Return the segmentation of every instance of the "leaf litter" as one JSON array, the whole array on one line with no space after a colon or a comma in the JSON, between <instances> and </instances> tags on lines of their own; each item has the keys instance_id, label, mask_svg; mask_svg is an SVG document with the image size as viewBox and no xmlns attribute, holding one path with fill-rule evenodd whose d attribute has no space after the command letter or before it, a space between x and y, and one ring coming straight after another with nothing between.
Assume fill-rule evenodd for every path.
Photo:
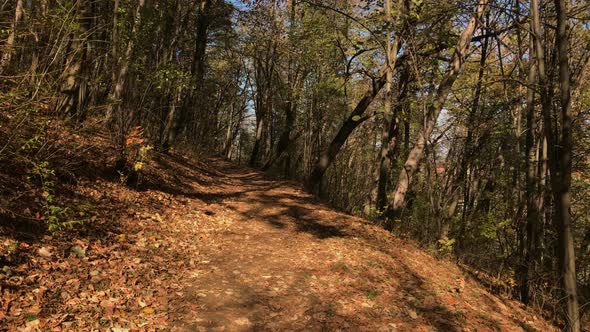
<instances>
[{"instance_id":1,"label":"leaf litter","mask_svg":"<svg viewBox=\"0 0 590 332\"><path fill-rule=\"evenodd\" d=\"M452 263L438 260L364 220L337 212L307 194L295 182L274 180L256 171L213 158L202 161L176 154L151 161L144 183L133 189L103 178L82 180L76 186L76 191L94 199L96 210L91 229L68 236L44 236L35 240L21 240L0 236L0 329L12 331L158 331L339 330L362 331L513 331L524 330L552 331L556 329L534 312L513 301L492 295Z\"/></svg>"}]
</instances>

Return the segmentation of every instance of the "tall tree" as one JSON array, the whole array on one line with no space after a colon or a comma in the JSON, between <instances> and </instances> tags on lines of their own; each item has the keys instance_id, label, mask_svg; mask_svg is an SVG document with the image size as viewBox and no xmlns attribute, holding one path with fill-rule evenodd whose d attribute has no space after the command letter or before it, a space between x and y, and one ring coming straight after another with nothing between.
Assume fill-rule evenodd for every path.
<instances>
[{"instance_id":1,"label":"tall tree","mask_svg":"<svg viewBox=\"0 0 590 332\"><path fill-rule=\"evenodd\" d=\"M386 42L385 57L387 66L386 75L386 80L384 90L384 115L383 128L381 138L381 149L379 159L377 182L376 209L379 212L383 210L386 204L388 176L391 171L391 159L396 139L398 128L398 121L397 114L393 113L391 102L392 94L393 68L388 64L392 63L392 57L397 55L399 42L399 37L395 39L394 45L392 50L391 44L392 24L393 24L392 15L392 5L391 0L384 0ZM398 16L401 9L401 1L398 1Z\"/></svg>"},{"instance_id":2,"label":"tall tree","mask_svg":"<svg viewBox=\"0 0 590 332\"><path fill-rule=\"evenodd\" d=\"M125 89L130 63L131 63L138 31L140 27L142 18L142 11L145 5L145 0L138 0L137 6L134 13L131 33L131 37L128 42L124 55L117 59L118 67L112 89L109 96L110 102L107 108L106 116L107 122L113 121L113 116L120 116L121 103L122 95Z\"/></svg>"},{"instance_id":3,"label":"tall tree","mask_svg":"<svg viewBox=\"0 0 590 332\"><path fill-rule=\"evenodd\" d=\"M348 138L357 127L370 117L364 113L386 83L386 72L390 65L385 64L380 71L380 76L375 84L369 89L365 93L354 109L340 128L328 147L320 155L318 160L315 165L311 174L307 180L307 189L310 191L317 191L320 185L324 174L328 168L333 162L342 147Z\"/></svg>"},{"instance_id":4,"label":"tall tree","mask_svg":"<svg viewBox=\"0 0 590 332\"><path fill-rule=\"evenodd\" d=\"M91 28L92 16L90 2L86 0L77 0L74 4L74 14L77 28L70 33L70 37L68 43L68 48L64 72L63 73L63 82L61 87L62 97L59 102L57 108L57 112L65 116L76 116L83 119L88 97L88 88L87 75L89 74L88 69L89 44L87 42L89 32Z\"/></svg>"},{"instance_id":5,"label":"tall tree","mask_svg":"<svg viewBox=\"0 0 590 332\"><path fill-rule=\"evenodd\" d=\"M424 155L427 143L434 128L437 120L442 109L465 61L474 33L480 24L489 4L489 0L482 0L478 3L476 12L470 20L460 37L457 45L453 52L452 57L446 72L441 80L433 100L427 108L424 120L424 124L419 132L418 137L413 149L411 150L398 179L396 187L389 207L390 215L397 215L405 205L406 201L406 194L410 186L414 173L417 169Z\"/></svg>"},{"instance_id":6,"label":"tall tree","mask_svg":"<svg viewBox=\"0 0 590 332\"><path fill-rule=\"evenodd\" d=\"M297 111L299 99L307 73L303 59L297 59L297 55L301 55L300 46L297 42L296 34L300 28L301 22L297 22L297 12L298 10L296 1L291 1L286 3L289 7L289 19L287 31L287 45L285 46L287 54L284 56L287 58L286 71L286 79L282 79L278 82L281 86L279 89L282 94L282 108L284 112L285 121L276 145L274 154L271 154L262 169L267 170L274 164L285 161L284 170L286 176L290 171L292 159L288 152L291 148L295 139L294 131L297 121ZM302 16L305 11L301 8Z\"/></svg>"},{"instance_id":7,"label":"tall tree","mask_svg":"<svg viewBox=\"0 0 590 332\"><path fill-rule=\"evenodd\" d=\"M207 46L209 25L211 24L211 12L212 0L202 0L197 3L197 26L195 32L195 49L191 66L191 73L193 81L193 87L190 91L186 102L190 101L190 105L186 104L181 107L171 107L166 118L164 129L162 145L165 150L175 143L178 135L187 119L189 109L194 108L193 113L198 113L204 116L206 112L199 112L206 104L201 100L205 73L205 57ZM183 92L180 88L177 93L179 95Z\"/></svg>"},{"instance_id":8,"label":"tall tree","mask_svg":"<svg viewBox=\"0 0 590 332\"><path fill-rule=\"evenodd\" d=\"M566 330L573 332L581 331L577 290L577 283L575 263L574 241L572 228L571 205L572 157L572 148L573 144L572 137L572 115L569 58L568 52L569 42L569 35L567 27L567 8L565 0L554 0L557 16L557 31L556 38L559 68L560 103L561 109L561 139L559 152L556 156L554 143L549 145L553 152L553 158L559 158L558 164L556 161L551 162L552 167L551 172L552 185L554 193L555 211L555 223L558 228L559 242L559 255L560 277L563 283L566 303L566 315L567 321ZM546 123L547 135L551 133L550 121Z\"/></svg>"},{"instance_id":9,"label":"tall tree","mask_svg":"<svg viewBox=\"0 0 590 332\"><path fill-rule=\"evenodd\" d=\"M5 48L0 59L0 76L2 75L6 67L9 65L13 55L18 26L22 18L23 14L23 0L16 0L15 9L15 14L11 24L10 29L9 35L4 46Z\"/></svg>"},{"instance_id":10,"label":"tall tree","mask_svg":"<svg viewBox=\"0 0 590 332\"><path fill-rule=\"evenodd\" d=\"M539 176L538 169L537 147L538 143L536 139L538 121L535 106L535 92L536 74L537 70L532 41L529 56L529 70L527 82L526 115L526 140L525 144L526 150L526 189L525 189L527 217L526 222L526 245L522 267L523 269L521 277L520 286L521 300L528 305L530 292L530 285L529 281L534 262L534 255L539 222L540 214L539 198L540 200L538 181Z\"/></svg>"}]
</instances>

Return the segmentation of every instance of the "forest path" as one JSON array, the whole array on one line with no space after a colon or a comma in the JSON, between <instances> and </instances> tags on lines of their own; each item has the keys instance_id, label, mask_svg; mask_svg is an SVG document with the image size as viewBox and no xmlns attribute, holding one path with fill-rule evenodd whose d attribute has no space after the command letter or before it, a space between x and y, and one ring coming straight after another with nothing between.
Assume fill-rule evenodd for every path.
<instances>
[{"instance_id":1,"label":"forest path","mask_svg":"<svg viewBox=\"0 0 590 332\"><path fill-rule=\"evenodd\" d=\"M211 182L198 185L195 192L186 195L199 201L192 211L203 218L176 218L178 227L186 230L186 239L197 253L189 264L193 269L181 282L187 286L175 303L182 309L174 311L175 329L190 331L222 331L274 330L329 331L334 330L369 331L517 331L526 328L547 330L545 323L525 311L515 302L507 303L490 294L474 281L464 279L462 272L454 264L438 261L364 220L336 212L302 191L301 187L293 182L268 180L263 174L247 168L237 167L219 159L209 159L206 164L213 170Z\"/></svg>"},{"instance_id":2,"label":"forest path","mask_svg":"<svg viewBox=\"0 0 590 332\"><path fill-rule=\"evenodd\" d=\"M553 327L517 302L501 299L489 293L452 263L438 260L413 245L362 219L337 212L308 194L296 182L272 180L260 172L215 158L198 161L183 156L157 154L145 166L138 186L126 186L97 172L71 186L69 206L83 206L92 218L71 235L29 234L26 222L0 223L0 264L0 331L64 330L69 331L453 331L553 331ZM97 165L108 165L106 161L97 161Z\"/></svg>"}]
</instances>

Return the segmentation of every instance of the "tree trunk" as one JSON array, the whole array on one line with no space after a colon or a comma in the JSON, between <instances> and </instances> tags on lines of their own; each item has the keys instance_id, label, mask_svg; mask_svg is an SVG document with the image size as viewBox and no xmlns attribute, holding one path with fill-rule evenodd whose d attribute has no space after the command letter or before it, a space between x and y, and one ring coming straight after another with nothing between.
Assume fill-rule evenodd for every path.
<instances>
[{"instance_id":1,"label":"tree trunk","mask_svg":"<svg viewBox=\"0 0 590 332\"><path fill-rule=\"evenodd\" d=\"M280 162L283 158L287 157L286 153L292 143L292 131L295 126L296 116L294 101L288 100L285 104L285 124L282 132L279 138L274 155L271 155L267 162L266 162L262 168L262 170L267 170L271 167L273 163ZM293 98L290 93L288 98Z\"/></svg>"},{"instance_id":2,"label":"tree trunk","mask_svg":"<svg viewBox=\"0 0 590 332\"><path fill-rule=\"evenodd\" d=\"M538 146L537 161L538 165L537 170L539 178L537 190L539 211L540 214L539 221L540 222L537 240L537 247L541 256L539 260L541 266L545 266L548 256L546 253L548 246L548 239L546 236L546 232L550 219L551 221L550 211L547 207L549 202L551 201L550 192L547 188L548 167L548 144L543 130L542 129L537 131L539 132L540 142L536 145Z\"/></svg>"},{"instance_id":3,"label":"tree trunk","mask_svg":"<svg viewBox=\"0 0 590 332\"><path fill-rule=\"evenodd\" d=\"M255 108L256 118L256 132L254 144L249 163L250 166L255 166L261 158L261 153L264 152L264 145L266 142L264 135L270 135L268 131L270 123L270 113L272 109L270 89L271 89L273 77L277 44L273 43L267 47L264 59L256 59L255 81L256 87L256 104Z\"/></svg>"},{"instance_id":4,"label":"tree trunk","mask_svg":"<svg viewBox=\"0 0 590 332\"><path fill-rule=\"evenodd\" d=\"M397 54L397 49L399 45L399 39L396 35L393 51L391 47L392 26L393 22L391 13L392 9L391 0L384 0L385 19L387 27L386 32L386 48L385 57L387 66L386 73L386 80L384 88L384 119L379 158L378 176L377 177L376 209L378 213L382 211L386 204L386 191L389 174L391 170L390 143L396 141L393 136L397 136L398 126L397 114L394 113L391 106L393 73L393 70L390 64L392 61L393 56ZM399 5L398 10L402 7Z\"/></svg>"},{"instance_id":5,"label":"tree trunk","mask_svg":"<svg viewBox=\"0 0 590 332\"><path fill-rule=\"evenodd\" d=\"M163 123L163 129L160 143L163 151L167 151L176 141L177 135L181 126L181 121L184 112L188 106L187 104L190 99L190 92L182 104L182 98L184 94L184 89L181 84L173 88L175 91L172 96L171 104L169 107ZM164 63L168 63L174 60L178 40L181 34L181 30L186 24L185 22L181 22L178 18L182 16L182 8L177 1L176 3L176 7L172 14L167 19L173 21L174 28L168 28L167 30L172 32L173 35L168 45L168 49L165 53Z\"/></svg>"},{"instance_id":6,"label":"tree trunk","mask_svg":"<svg viewBox=\"0 0 590 332\"><path fill-rule=\"evenodd\" d=\"M385 74L379 78L379 79L374 87L367 91L364 96L359 102L353 111L345 121L327 149L322 152L321 153L318 160L315 164L310 176L306 183L307 190L313 192L317 191L322 180L324 174L327 169L332 163L340 150L352 132L362 123L369 118L363 115L385 83Z\"/></svg>"},{"instance_id":7,"label":"tree trunk","mask_svg":"<svg viewBox=\"0 0 590 332\"><path fill-rule=\"evenodd\" d=\"M12 58L12 54L14 53L14 49L17 32L18 25L23 15L23 0L17 0L15 8L15 16L11 25L10 32L7 40L4 46L5 50L0 59L0 76L3 75L5 68L9 65Z\"/></svg>"},{"instance_id":8,"label":"tree trunk","mask_svg":"<svg viewBox=\"0 0 590 332\"><path fill-rule=\"evenodd\" d=\"M173 98L165 120L165 125L162 136L162 140L161 144L164 151L168 150L172 142L175 142L177 130L179 125L177 121L179 110L181 110L183 106L181 104L182 90L184 90L180 87L176 87L176 91Z\"/></svg>"},{"instance_id":9,"label":"tree trunk","mask_svg":"<svg viewBox=\"0 0 590 332\"><path fill-rule=\"evenodd\" d=\"M475 91L467 119L467 133L460 158L459 172L454 180L454 184L450 186L449 195L451 198L444 210L443 223L447 228L451 218L455 215L461 196L461 191L463 194L463 222L462 227L466 228L465 217L470 195L469 183L470 181L469 171L471 167L471 163L474 156L474 129L477 127L476 120L480 107L480 101L482 97L483 85L488 49L488 39L486 36L483 40L481 52L477 82ZM482 28L482 34L485 35L487 30ZM441 240L446 235L441 233ZM465 228L462 233L465 233Z\"/></svg>"},{"instance_id":10,"label":"tree trunk","mask_svg":"<svg viewBox=\"0 0 590 332\"><path fill-rule=\"evenodd\" d=\"M250 159L248 164L251 166L255 166L260 152L264 126L265 124L264 119L265 121L264 117L261 117L256 120L256 132L254 144Z\"/></svg>"},{"instance_id":11,"label":"tree trunk","mask_svg":"<svg viewBox=\"0 0 590 332\"><path fill-rule=\"evenodd\" d=\"M459 42L454 51L447 71L443 77L441 82L437 90L434 100L429 106L426 113L423 126L419 132L416 144L410 152L398 179L396 188L389 209L389 214L393 216L397 215L405 205L406 201L405 198L415 172L424 156L426 145L453 85L462 67L474 33L478 27L486 11L489 0L482 0L478 5L476 12L461 35Z\"/></svg>"},{"instance_id":12,"label":"tree trunk","mask_svg":"<svg viewBox=\"0 0 590 332\"><path fill-rule=\"evenodd\" d=\"M107 107L106 119L107 123L111 123L114 116L120 116L119 112L121 105L121 98L125 87L129 66L133 53L135 40L141 21L141 12L145 4L145 0L138 0L138 4L134 16L134 20L131 33L131 37L128 43L124 56L118 60L119 66L118 71L114 85L109 97L109 104Z\"/></svg>"},{"instance_id":13,"label":"tree trunk","mask_svg":"<svg viewBox=\"0 0 590 332\"><path fill-rule=\"evenodd\" d=\"M581 332L577 292L574 243L571 213L570 215L571 202L572 140L572 120L569 60L568 49L569 45L568 40L566 4L566 0L554 0L557 14L557 33L556 37L559 67L560 102L561 106L562 130L561 149L559 155L559 173L552 171L551 176L554 184L555 216L558 235L560 277L562 281L566 303L566 331Z\"/></svg>"},{"instance_id":14,"label":"tree trunk","mask_svg":"<svg viewBox=\"0 0 590 332\"><path fill-rule=\"evenodd\" d=\"M382 139L382 148L380 152L380 160L378 170L376 202L376 208L378 212L384 212L387 202L387 193L390 180L390 174L392 169L396 151L398 149L400 124L399 116L402 112L405 99L408 93L410 75L408 66L406 66L400 77L398 88L398 93L395 106L392 113L391 118L386 124L388 128L384 128Z\"/></svg>"},{"instance_id":15,"label":"tree trunk","mask_svg":"<svg viewBox=\"0 0 590 332\"><path fill-rule=\"evenodd\" d=\"M210 14L211 0L202 0L198 3L197 14L197 25L195 33L195 52L191 66L191 73L194 79L194 87L185 97L184 104L171 107L166 118L166 122L164 126L164 131L162 145L162 149L165 151L175 144L179 134L184 128L189 119L187 112L192 107L198 109L203 105L200 95L203 89L203 82L205 75L205 52L207 48L208 31L210 23ZM178 92L182 94L182 90Z\"/></svg>"},{"instance_id":16,"label":"tree trunk","mask_svg":"<svg viewBox=\"0 0 590 332\"><path fill-rule=\"evenodd\" d=\"M411 131L410 123L409 114L405 114L404 125L404 150L403 152L405 157L409 154L410 148L410 129Z\"/></svg>"},{"instance_id":17,"label":"tree trunk","mask_svg":"<svg viewBox=\"0 0 590 332\"><path fill-rule=\"evenodd\" d=\"M222 151L223 156L229 159L228 157L231 150L231 148L233 144L233 137L234 129L233 131L234 123L233 125L234 115L234 104L233 102L230 106L229 118L229 122L227 126L225 138L223 146Z\"/></svg>"},{"instance_id":18,"label":"tree trunk","mask_svg":"<svg viewBox=\"0 0 590 332\"><path fill-rule=\"evenodd\" d=\"M128 116L121 111L122 95L125 89L130 60L131 61L134 49L134 44L141 22L141 13L145 4L145 0L138 0L138 4L133 19L134 20L131 32L131 37L128 42L124 56L118 60L119 68L112 90L109 95L109 103L106 112L106 122L109 127L115 131L114 135L115 145L117 152L117 159L115 169L121 169L125 166L126 152L126 137L127 127L130 122L132 115Z\"/></svg>"},{"instance_id":19,"label":"tree trunk","mask_svg":"<svg viewBox=\"0 0 590 332\"><path fill-rule=\"evenodd\" d=\"M241 125L243 117L242 112L244 111L244 107L238 107L236 111L235 102L231 106L230 117L223 148L222 152L225 158L231 160L232 155L233 147Z\"/></svg>"},{"instance_id":20,"label":"tree trunk","mask_svg":"<svg viewBox=\"0 0 590 332\"><path fill-rule=\"evenodd\" d=\"M286 100L284 104L285 119L285 123L279 138L274 155L272 153L262 169L267 170L271 167L273 163L279 163L285 158L285 176L289 171L290 158L288 152L293 142L292 132L296 124L298 96L303 88L303 84L305 79L304 75L299 71L300 67L296 65L291 50L287 54L287 69ZM290 21L288 33L289 46L294 47L294 41L292 37L294 33L296 10L296 2L291 0L290 7L290 12L289 19Z\"/></svg>"},{"instance_id":21,"label":"tree trunk","mask_svg":"<svg viewBox=\"0 0 590 332\"><path fill-rule=\"evenodd\" d=\"M205 96L203 92L204 84L205 68L206 64L205 59L206 51L208 40L208 31L210 24L210 15L212 0L201 0L199 6L196 31L195 48L195 52L191 66L191 72L195 80L195 85L189 97L192 102L192 106L183 108L184 113L189 112L191 110L189 114L181 114L179 126L175 126L179 132L185 129L183 125L187 122L198 120L200 125L199 132L202 143L206 145L211 145L214 134L213 133L215 127L214 116L216 109L211 112L205 112Z\"/></svg>"},{"instance_id":22,"label":"tree trunk","mask_svg":"<svg viewBox=\"0 0 590 332\"><path fill-rule=\"evenodd\" d=\"M520 290L521 299L523 303L528 304L529 300L530 287L529 282L534 261L535 243L536 245L535 237L537 233L539 214L539 203L537 193L538 189L537 154L538 141L534 138L537 133L537 117L535 113L534 96L535 92L534 85L536 81L536 62L532 46L529 56L530 65L527 83L528 82L526 103L527 111L526 152L526 190L525 190L527 210L526 223L526 243L522 266L523 270L521 275Z\"/></svg>"},{"instance_id":23,"label":"tree trunk","mask_svg":"<svg viewBox=\"0 0 590 332\"><path fill-rule=\"evenodd\" d=\"M116 66L118 43L118 38L119 12L120 0L114 0L113 7L113 23L111 39L111 54ZM113 76L113 80L117 79ZM114 69L113 74L116 72Z\"/></svg>"},{"instance_id":24,"label":"tree trunk","mask_svg":"<svg viewBox=\"0 0 590 332\"><path fill-rule=\"evenodd\" d=\"M56 110L58 114L65 116L78 117L78 119L82 119L84 115L84 111L86 107L88 94L88 84L87 80L84 76L87 72L86 64L88 56L87 39L86 35L91 28L91 14L88 8L91 5L85 0L79 0L75 2L75 11L79 26L77 31L71 33L63 78L64 82L62 83L61 92L63 95L59 102Z\"/></svg>"},{"instance_id":25,"label":"tree trunk","mask_svg":"<svg viewBox=\"0 0 590 332\"><path fill-rule=\"evenodd\" d=\"M390 64L384 64L379 73L379 78L364 95L341 127L326 150L322 151L309 177L306 182L306 189L311 192L316 192L320 185L324 174L327 169L332 163L348 138L353 131L368 118L364 113L385 84L387 79L387 72L388 68L395 70L398 64L397 54L392 57Z\"/></svg>"}]
</instances>

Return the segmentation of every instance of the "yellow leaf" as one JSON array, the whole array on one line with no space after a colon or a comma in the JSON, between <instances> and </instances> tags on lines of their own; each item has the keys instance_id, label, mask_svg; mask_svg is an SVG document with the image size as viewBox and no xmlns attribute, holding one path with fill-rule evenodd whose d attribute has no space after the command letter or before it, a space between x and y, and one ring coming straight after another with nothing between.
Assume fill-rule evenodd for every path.
<instances>
[{"instance_id":1,"label":"yellow leaf","mask_svg":"<svg viewBox=\"0 0 590 332\"><path fill-rule=\"evenodd\" d=\"M153 314L154 312L155 311L151 308L147 307L143 309L143 312L146 314Z\"/></svg>"}]
</instances>

